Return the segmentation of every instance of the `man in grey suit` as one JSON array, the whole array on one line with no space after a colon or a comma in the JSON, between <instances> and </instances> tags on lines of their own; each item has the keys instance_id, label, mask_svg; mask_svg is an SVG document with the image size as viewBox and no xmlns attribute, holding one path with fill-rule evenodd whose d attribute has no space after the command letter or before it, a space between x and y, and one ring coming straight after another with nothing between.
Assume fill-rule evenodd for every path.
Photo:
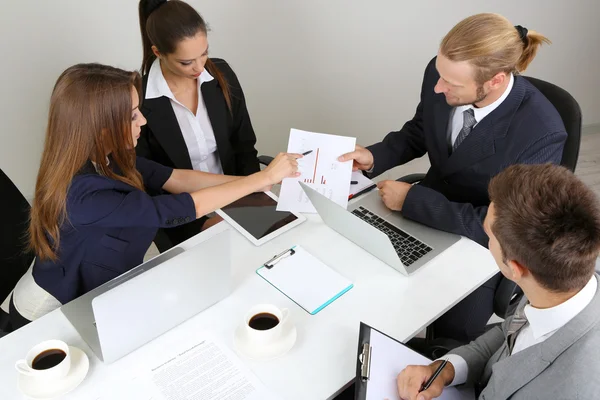
<instances>
[{"instance_id":1,"label":"man in grey suit","mask_svg":"<svg viewBox=\"0 0 600 400\"><path fill-rule=\"evenodd\" d=\"M526 295L514 315L467 345L452 350L448 356L449 362L427 390L420 392L422 386L432 375L443 360L438 360L427 366L409 366L398 375L398 388L401 399L427 400L440 396L446 385L466 385L474 387L480 399L596 399L600 390L600 293L594 265L600 249L600 205L594 193L569 171L562 167L547 164L543 165L513 165L490 181L489 191L491 203L483 225L489 237L489 248L504 276L518 284Z\"/></svg>"}]
</instances>

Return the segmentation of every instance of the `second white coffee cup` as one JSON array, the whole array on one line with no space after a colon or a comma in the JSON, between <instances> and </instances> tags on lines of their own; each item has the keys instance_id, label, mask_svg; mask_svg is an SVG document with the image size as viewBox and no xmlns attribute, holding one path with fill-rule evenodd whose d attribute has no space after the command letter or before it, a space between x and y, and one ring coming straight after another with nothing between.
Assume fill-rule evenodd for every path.
<instances>
[{"instance_id":1,"label":"second white coffee cup","mask_svg":"<svg viewBox=\"0 0 600 400\"><path fill-rule=\"evenodd\" d=\"M244 324L249 342L258 345L263 345L274 344L281 340L286 332L286 329L289 317L289 309L282 309L270 304L261 304L252 307L245 315Z\"/></svg>"}]
</instances>

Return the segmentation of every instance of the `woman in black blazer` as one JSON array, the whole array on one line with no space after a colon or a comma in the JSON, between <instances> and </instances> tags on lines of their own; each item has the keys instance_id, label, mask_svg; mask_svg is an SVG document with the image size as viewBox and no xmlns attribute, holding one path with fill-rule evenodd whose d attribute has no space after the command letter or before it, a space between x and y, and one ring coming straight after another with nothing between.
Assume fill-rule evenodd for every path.
<instances>
[{"instance_id":1,"label":"woman in black blazer","mask_svg":"<svg viewBox=\"0 0 600 400\"><path fill-rule=\"evenodd\" d=\"M200 170L206 172L243 176L251 174L260 170L255 144L256 138L248 113L242 88L234 72L225 60L208 58L207 26L201 16L187 3L177 0L141 0L139 4L140 23L144 52L142 68L144 97L142 110L148 122L144 128L136 151L138 155L174 168ZM160 230L155 241L161 252L200 232L203 228L212 225L204 218L184 226Z\"/></svg>"}]
</instances>

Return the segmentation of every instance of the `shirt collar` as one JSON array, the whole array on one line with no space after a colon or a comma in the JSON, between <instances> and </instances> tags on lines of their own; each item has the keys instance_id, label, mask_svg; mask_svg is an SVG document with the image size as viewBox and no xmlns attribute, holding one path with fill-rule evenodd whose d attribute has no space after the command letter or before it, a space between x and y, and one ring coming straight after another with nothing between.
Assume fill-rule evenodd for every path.
<instances>
[{"instance_id":1,"label":"shirt collar","mask_svg":"<svg viewBox=\"0 0 600 400\"><path fill-rule=\"evenodd\" d=\"M152 99L164 96L172 100L176 101L175 97L169 87L162 73L160 65L160 61L157 57L152 64L148 76L148 80L145 95L145 99ZM214 78L205 68L198 78L199 87L202 83L212 81Z\"/></svg>"},{"instance_id":2,"label":"shirt collar","mask_svg":"<svg viewBox=\"0 0 600 400\"><path fill-rule=\"evenodd\" d=\"M501 105L503 101L507 98L511 91L514 85L514 76L511 72L509 79L509 83L503 94L494 102L486 106L481 108L477 108L472 105L466 105L459 107L459 111L461 114L468 109L473 109L475 119L478 123L484 118Z\"/></svg>"},{"instance_id":3,"label":"shirt collar","mask_svg":"<svg viewBox=\"0 0 600 400\"><path fill-rule=\"evenodd\" d=\"M592 300L596 293L598 282L595 274L581 291L574 296L563 303L551 308L545 309L539 309L535 308L530 305L526 305L524 311L535 339L539 338L555 331L565 325L585 308Z\"/></svg>"}]
</instances>

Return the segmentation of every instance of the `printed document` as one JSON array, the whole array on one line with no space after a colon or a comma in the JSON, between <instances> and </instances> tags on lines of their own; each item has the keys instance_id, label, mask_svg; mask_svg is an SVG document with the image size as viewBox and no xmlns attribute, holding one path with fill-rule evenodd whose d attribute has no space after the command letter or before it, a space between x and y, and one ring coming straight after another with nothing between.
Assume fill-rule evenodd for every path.
<instances>
[{"instance_id":1,"label":"printed document","mask_svg":"<svg viewBox=\"0 0 600 400\"><path fill-rule=\"evenodd\" d=\"M283 180L277 208L278 211L286 211L316 213L315 209L301 187L298 182L302 182L346 209L347 205L352 171L352 162L339 162L338 157L355 149L356 138L316 133L292 129L290 133L287 152L292 153L310 153L298 160L301 176L294 178L287 178Z\"/></svg>"},{"instance_id":2,"label":"printed document","mask_svg":"<svg viewBox=\"0 0 600 400\"><path fill-rule=\"evenodd\" d=\"M193 335L193 340L188 340L178 346L175 341L161 347L160 352L150 351L142 356L145 365L137 374L133 374L113 384L104 385L109 388L99 395L90 397L90 400L179 400L183 399L204 400L277 400L227 346L210 335Z\"/></svg>"}]
</instances>

